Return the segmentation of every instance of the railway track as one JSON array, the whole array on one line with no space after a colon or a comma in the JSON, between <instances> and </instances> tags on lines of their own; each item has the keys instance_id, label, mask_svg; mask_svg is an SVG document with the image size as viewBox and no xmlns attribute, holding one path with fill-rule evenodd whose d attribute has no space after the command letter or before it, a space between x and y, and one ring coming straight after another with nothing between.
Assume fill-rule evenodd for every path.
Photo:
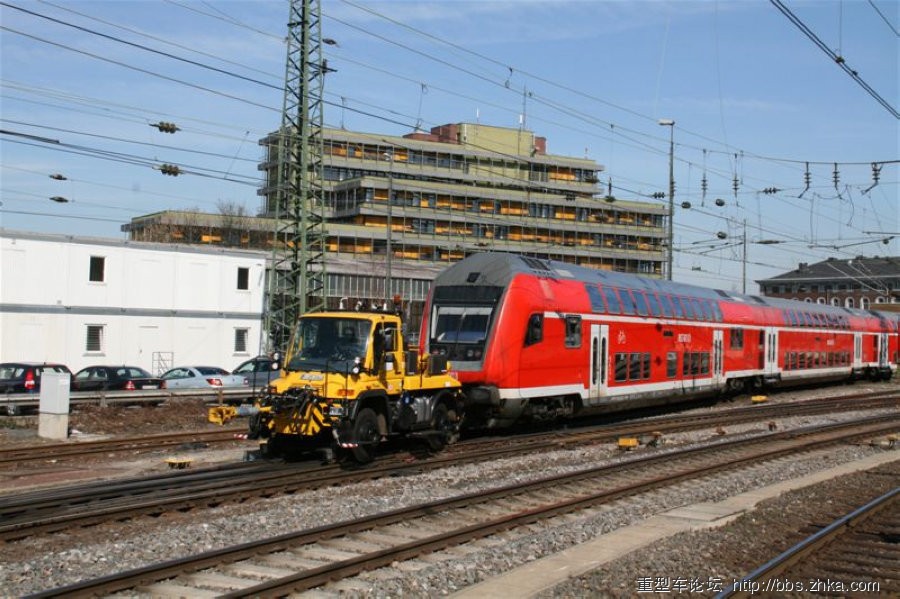
<instances>
[{"instance_id":1,"label":"railway track","mask_svg":"<svg viewBox=\"0 0 900 599\"><path fill-rule=\"evenodd\" d=\"M152 451L197 443L201 444L234 442L236 433L241 433L244 429L230 429L168 433L91 441L83 441L15 447L0 450L0 466L7 464L20 464L29 462L44 461L76 460L90 455L127 451L131 452Z\"/></svg>"},{"instance_id":2,"label":"railway track","mask_svg":"<svg viewBox=\"0 0 900 599\"><path fill-rule=\"evenodd\" d=\"M485 461L529 453L615 441L622 436L643 436L655 439L657 434L734 425L740 422L767 422L771 418L814 414L835 410L834 400L817 400L792 404L739 408L703 415L680 415L650 419L639 424L609 425L571 432L554 432L462 443L443 453L413 458L403 450L393 453L365 468L347 469L335 464L262 462L242 462L189 471L175 471L163 475L93 483L0 497L0 541L11 541L33 535L169 512L197 509L259 498L394 476L407 475L468 463ZM857 398L854 409L873 409L898 406L899 398L890 396ZM849 402L841 402L840 407L849 409Z\"/></svg>"},{"instance_id":3,"label":"railway track","mask_svg":"<svg viewBox=\"0 0 900 599\"><path fill-rule=\"evenodd\" d=\"M724 471L743 469L758 463L896 431L896 416L892 414L840 423L766 434L647 455L606 466L590 468L533 481L477 492L233 546L40 592L34 597L103 595L124 591L161 596L269 597L307 590L373 569L547 519L637 495L643 492Z\"/></svg>"},{"instance_id":4,"label":"railway track","mask_svg":"<svg viewBox=\"0 0 900 599\"><path fill-rule=\"evenodd\" d=\"M900 592L900 565L898 543L900 539L900 486L895 488L825 526L812 525L810 535L749 574L716 597L744 597L761 593L791 593L813 595L840 596L865 594L895 596Z\"/></svg>"},{"instance_id":5,"label":"railway track","mask_svg":"<svg viewBox=\"0 0 900 599\"><path fill-rule=\"evenodd\" d=\"M91 441L47 444L0 449L0 465L46 461L75 460L92 455L116 452L148 452L197 443L224 443L234 441L235 435L245 432L244 428L228 428L216 430L168 433ZM798 414L811 415L834 411L860 410L885 406L894 401L900 402L900 390L881 390L870 392L772 405L762 404L748 407L726 408L731 423L739 423L769 418L776 419ZM718 422L721 417L717 411L705 414L696 413L668 415L642 419L632 426L621 424L572 427L563 433L553 432L519 436L523 438L533 437L536 443L558 443L568 439L578 444L577 430L590 437L605 428L615 435L642 434L659 431L684 430L692 423L701 428Z\"/></svg>"}]
</instances>

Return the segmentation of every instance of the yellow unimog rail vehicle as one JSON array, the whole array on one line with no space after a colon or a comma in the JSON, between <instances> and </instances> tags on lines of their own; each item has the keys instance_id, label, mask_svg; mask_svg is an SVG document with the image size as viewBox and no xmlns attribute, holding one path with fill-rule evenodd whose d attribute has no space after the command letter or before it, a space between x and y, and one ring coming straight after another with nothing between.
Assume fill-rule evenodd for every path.
<instances>
[{"instance_id":1,"label":"yellow unimog rail vehicle","mask_svg":"<svg viewBox=\"0 0 900 599\"><path fill-rule=\"evenodd\" d=\"M441 356L420 356L418 351L405 347L400 316L387 312L336 311L307 314L299 319L284 358L282 377L272 381L251 416L248 437L268 439L261 449L268 456L325 448L361 462L370 462L378 444L394 436L420 437L437 451L457 439L463 404L459 381L449 374L449 363Z\"/></svg>"}]
</instances>

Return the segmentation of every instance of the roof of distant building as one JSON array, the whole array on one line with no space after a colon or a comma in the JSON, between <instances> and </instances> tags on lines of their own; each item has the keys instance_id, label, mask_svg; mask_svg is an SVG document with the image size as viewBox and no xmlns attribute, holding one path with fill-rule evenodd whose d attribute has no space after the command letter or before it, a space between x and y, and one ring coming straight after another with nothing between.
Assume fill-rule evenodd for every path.
<instances>
[{"instance_id":1,"label":"roof of distant building","mask_svg":"<svg viewBox=\"0 0 900 599\"><path fill-rule=\"evenodd\" d=\"M797 269L782 274L768 279L757 280L757 283L792 282L796 281L858 279L889 278L900 278L900 256L878 257L859 257L844 260L831 258L814 264L800 263Z\"/></svg>"}]
</instances>

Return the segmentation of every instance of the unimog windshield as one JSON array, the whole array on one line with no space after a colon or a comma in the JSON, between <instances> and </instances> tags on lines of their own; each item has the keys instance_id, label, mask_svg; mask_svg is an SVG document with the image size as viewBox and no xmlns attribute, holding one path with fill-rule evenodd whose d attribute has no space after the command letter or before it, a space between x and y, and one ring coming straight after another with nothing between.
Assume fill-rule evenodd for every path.
<instances>
[{"instance_id":1,"label":"unimog windshield","mask_svg":"<svg viewBox=\"0 0 900 599\"><path fill-rule=\"evenodd\" d=\"M348 372L358 360L363 361L366 355L372 322L368 319L304 316L299 322L292 338L285 370L292 371L319 371Z\"/></svg>"}]
</instances>

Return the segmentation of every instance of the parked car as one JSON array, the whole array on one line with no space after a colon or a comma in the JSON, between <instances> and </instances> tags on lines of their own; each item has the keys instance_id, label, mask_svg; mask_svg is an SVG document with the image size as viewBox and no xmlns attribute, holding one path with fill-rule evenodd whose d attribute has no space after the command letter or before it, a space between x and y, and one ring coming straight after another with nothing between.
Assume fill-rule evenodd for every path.
<instances>
[{"instance_id":1,"label":"parked car","mask_svg":"<svg viewBox=\"0 0 900 599\"><path fill-rule=\"evenodd\" d=\"M162 380L143 369L139 367L125 365L115 366L102 365L86 367L80 370L74 375L71 385L72 391L128 390L157 389L162 388Z\"/></svg>"},{"instance_id":2,"label":"parked car","mask_svg":"<svg viewBox=\"0 0 900 599\"><path fill-rule=\"evenodd\" d=\"M210 366L183 366L170 369L161 376L163 382L163 386L168 389L189 388L240 388L249 386L247 378L238 374L232 374L223 368Z\"/></svg>"},{"instance_id":3,"label":"parked car","mask_svg":"<svg viewBox=\"0 0 900 599\"><path fill-rule=\"evenodd\" d=\"M236 375L244 376L248 381L250 388L263 390L268 386L269 382L280 377L280 371L276 362L273 358L266 356L258 356L242 363L231 372Z\"/></svg>"},{"instance_id":4,"label":"parked car","mask_svg":"<svg viewBox=\"0 0 900 599\"><path fill-rule=\"evenodd\" d=\"M40 391L41 376L44 371L71 374L70 370L66 365L55 363L29 362L7 362L0 364L0 393L36 393Z\"/></svg>"}]
</instances>

